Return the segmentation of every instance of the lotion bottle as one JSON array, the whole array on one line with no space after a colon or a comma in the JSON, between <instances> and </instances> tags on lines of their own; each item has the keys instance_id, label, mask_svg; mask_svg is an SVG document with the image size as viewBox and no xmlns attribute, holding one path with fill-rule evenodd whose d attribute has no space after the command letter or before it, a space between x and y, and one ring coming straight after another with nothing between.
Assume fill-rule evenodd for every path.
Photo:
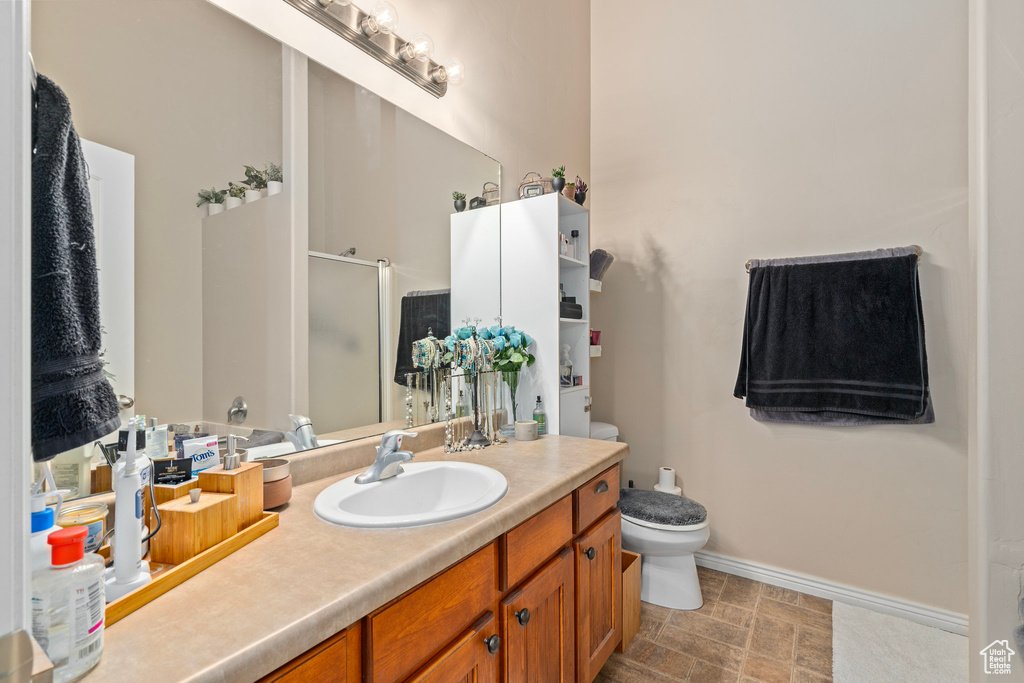
<instances>
[{"instance_id":1,"label":"lotion bottle","mask_svg":"<svg viewBox=\"0 0 1024 683\"><path fill-rule=\"evenodd\" d=\"M87 533L85 527L78 526L60 530L49 535L48 543L51 547L51 565L32 572L32 629L34 637L54 666L53 680L62 683L75 680L93 668L99 661L102 654L105 610L104 579L104 561L100 556L84 552L84 543Z\"/></svg>"},{"instance_id":2,"label":"lotion bottle","mask_svg":"<svg viewBox=\"0 0 1024 683\"><path fill-rule=\"evenodd\" d=\"M544 435L547 433L546 428L546 414L542 403L541 396L537 396L537 400L534 412L533 413L533 418L538 424L538 435Z\"/></svg>"}]
</instances>

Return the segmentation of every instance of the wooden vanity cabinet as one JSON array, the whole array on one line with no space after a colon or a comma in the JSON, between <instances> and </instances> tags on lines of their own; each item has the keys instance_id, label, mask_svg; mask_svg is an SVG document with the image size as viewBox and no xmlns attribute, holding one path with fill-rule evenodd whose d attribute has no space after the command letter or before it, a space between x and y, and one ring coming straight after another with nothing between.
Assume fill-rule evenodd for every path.
<instances>
[{"instance_id":1,"label":"wooden vanity cabinet","mask_svg":"<svg viewBox=\"0 0 1024 683\"><path fill-rule=\"evenodd\" d=\"M622 637L621 582L621 514L614 508L618 499L619 468L617 464L506 533L263 679L260 683L354 683L361 680L371 683L467 681L473 683L591 683Z\"/></svg>"},{"instance_id":2,"label":"wooden vanity cabinet","mask_svg":"<svg viewBox=\"0 0 1024 683\"><path fill-rule=\"evenodd\" d=\"M504 682L509 683L568 683L575 680L574 671L575 632L574 615L574 576L573 555L570 549L565 550L501 602L501 629L504 645Z\"/></svg>"},{"instance_id":3,"label":"wooden vanity cabinet","mask_svg":"<svg viewBox=\"0 0 1024 683\"><path fill-rule=\"evenodd\" d=\"M576 595L575 610L576 632L576 657L577 679L588 683L594 679L620 641L622 632L621 559L621 513L616 510L606 516L573 542L573 552L575 560Z\"/></svg>"}]
</instances>

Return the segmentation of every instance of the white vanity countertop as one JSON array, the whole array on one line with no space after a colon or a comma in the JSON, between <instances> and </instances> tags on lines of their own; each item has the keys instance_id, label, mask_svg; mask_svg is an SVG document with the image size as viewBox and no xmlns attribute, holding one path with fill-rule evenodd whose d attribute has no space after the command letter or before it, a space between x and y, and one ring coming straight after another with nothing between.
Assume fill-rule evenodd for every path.
<instances>
[{"instance_id":1,"label":"white vanity countertop","mask_svg":"<svg viewBox=\"0 0 1024 683\"><path fill-rule=\"evenodd\" d=\"M311 506L319 491L354 472L315 481L295 488L291 502L281 511L280 526L107 629L102 661L83 681L255 681L473 552L566 495L629 454L626 444L549 435L533 442L517 442L466 453L446 455L440 447L417 453L416 461L463 460L493 467L506 477L509 487L506 496L491 508L465 518L440 524L406 529L366 530L333 526L314 517Z\"/></svg>"}]
</instances>

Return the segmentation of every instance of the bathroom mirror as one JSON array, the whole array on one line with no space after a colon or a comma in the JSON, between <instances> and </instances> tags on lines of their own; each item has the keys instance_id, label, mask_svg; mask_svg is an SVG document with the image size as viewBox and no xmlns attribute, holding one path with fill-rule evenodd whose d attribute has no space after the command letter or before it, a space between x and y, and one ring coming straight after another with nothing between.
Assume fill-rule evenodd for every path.
<instances>
[{"instance_id":1,"label":"bathroom mirror","mask_svg":"<svg viewBox=\"0 0 1024 683\"><path fill-rule=\"evenodd\" d=\"M451 327L451 223L454 191L465 193L482 220L496 223L501 164L325 67L293 54L279 42L203 0L136 2L125 0L36 0L32 6L32 50L37 68L66 92L88 164L96 233L106 370L121 401L123 422L142 413L183 433L249 436L249 451L259 458L296 451L284 435L294 428L292 415L309 417L321 447L433 419L418 399L409 415L404 348L428 331L442 337ZM109 490L109 469L99 448L86 447L57 457L52 465L59 484L82 496ZM283 183L247 178L246 164L258 172L283 168ZM229 190L235 190L196 207L200 189ZM478 257L500 268L499 243Z\"/></svg>"}]
</instances>

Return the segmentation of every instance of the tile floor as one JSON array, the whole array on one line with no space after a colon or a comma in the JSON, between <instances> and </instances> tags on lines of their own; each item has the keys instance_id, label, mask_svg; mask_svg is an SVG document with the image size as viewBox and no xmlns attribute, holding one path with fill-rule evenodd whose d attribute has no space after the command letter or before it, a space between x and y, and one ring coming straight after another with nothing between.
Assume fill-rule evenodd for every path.
<instances>
[{"instance_id":1,"label":"tile floor","mask_svg":"<svg viewBox=\"0 0 1024 683\"><path fill-rule=\"evenodd\" d=\"M643 603L640 629L624 654L615 653L598 676L597 683L667 683L672 681L794 683L819 683L832 680L832 601L703 568L698 568L705 605L697 611L677 611Z\"/></svg>"}]
</instances>

